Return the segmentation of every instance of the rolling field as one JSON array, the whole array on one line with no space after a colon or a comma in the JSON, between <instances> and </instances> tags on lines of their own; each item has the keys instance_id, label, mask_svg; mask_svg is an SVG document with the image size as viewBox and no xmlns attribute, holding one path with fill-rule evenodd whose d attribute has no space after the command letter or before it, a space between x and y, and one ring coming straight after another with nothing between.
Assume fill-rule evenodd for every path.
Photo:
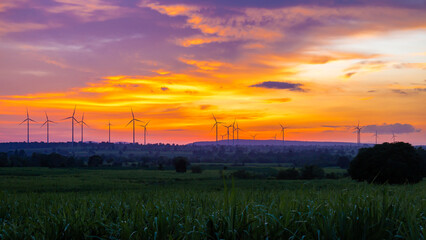
<instances>
[{"instance_id":1,"label":"rolling field","mask_svg":"<svg viewBox=\"0 0 426 240\"><path fill-rule=\"evenodd\" d=\"M346 178L338 180L296 180L292 181L269 179L222 179L217 169L207 170L200 174L186 173L177 173L170 171L127 169L97 169L0 168L0 239L184 239L400 239L424 239L426 231L426 181L414 185L392 186L371 185L354 182ZM235 169L229 168L223 174L228 175ZM259 167L259 171L266 171L263 167Z\"/></svg>"}]
</instances>

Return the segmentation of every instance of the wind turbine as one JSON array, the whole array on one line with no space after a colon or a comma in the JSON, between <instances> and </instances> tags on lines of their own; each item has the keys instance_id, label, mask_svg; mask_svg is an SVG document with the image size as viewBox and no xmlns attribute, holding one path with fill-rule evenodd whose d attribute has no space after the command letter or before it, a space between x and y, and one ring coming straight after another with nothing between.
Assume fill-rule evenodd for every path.
<instances>
[{"instance_id":1,"label":"wind turbine","mask_svg":"<svg viewBox=\"0 0 426 240\"><path fill-rule=\"evenodd\" d=\"M109 136L108 140L109 138L108 143L111 143L111 125L112 125L109 120L108 126L108 130Z\"/></svg>"},{"instance_id":2,"label":"wind turbine","mask_svg":"<svg viewBox=\"0 0 426 240\"><path fill-rule=\"evenodd\" d=\"M81 121L79 122L81 125L81 141L83 144L83 138L84 134L83 136L84 132L83 133L84 129L83 131L84 127L85 124L88 128L88 126L84 121L84 113L83 113Z\"/></svg>"},{"instance_id":3,"label":"wind turbine","mask_svg":"<svg viewBox=\"0 0 426 240\"><path fill-rule=\"evenodd\" d=\"M237 133L237 143L238 145L239 137L239 132L240 130L243 131L240 127L239 129L238 123L239 122L236 123L237 127L235 129Z\"/></svg>"},{"instance_id":4,"label":"wind turbine","mask_svg":"<svg viewBox=\"0 0 426 240\"><path fill-rule=\"evenodd\" d=\"M255 139L258 134L253 134L255 135L251 135L251 137L254 139L252 140L257 140Z\"/></svg>"},{"instance_id":5,"label":"wind turbine","mask_svg":"<svg viewBox=\"0 0 426 240\"><path fill-rule=\"evenodd\" d=\"M274 140L276 141L277 134L274 135Z\"/></svg>"},{"instance_id":6,"label":"wind turbine","mask_svg":"<svg viewBox=\"0 0 426 240\"><path fill-rule=\"evenodd\" d=\"M221 134L222 140L223 141L224 140L224 136L228 135L227 134L223 134L222 136Z\"/></svg>"},{"instance_id":7,"label":"wind turbine","mask_svg":"<svg viewBox=\"0 0 426 240\"><path fill-rule=\"evenodd\" d=\"M212 129L216 127L216 144L218 141L218 124L220 124L223 122L218 122L215 116L214 117L214 113L213 115L212 113L215 123L212 128Z\"/></svg>"},{"instance_id":8,"label":"wind turbine","mask_svg":"<svg viewBox=\"0 0 426 240\"><path fill-rule=\"evenodd\" d=\"M223 125L226 129L227 127L227 138L228 144L229 146L230 136L229 128L233 126L232 124L228 126L224 125Z\"/></svg>"},{"instance_id":9,"label":"wind turbine","mask_svg":"<svg viewBox=\"0 0 426 240\"><path fill-rule=\"evenodd\" d=\"M132 108L131 107L132 119L126 126L126 127L131 123L133 123L133 144L135 144L135 122L144 122L140 120L135 118L134 113Z\"/></svg>"},{"instance_id":10,"label":"wind turbine","mask_svg":"<svg viewBox=\"0 0 426 240\"><path fill-rule=\"evenodd\" d=\"M361 131L363 127L360 127L359 124L360 124L358 120L358 125L353 128L357 131L357 144L360 145L360 137Z\"/></svg>"},{"instance_id":11,"label":"wind turbine","mask_svg":"<svg viewBox=\"0 0 426 240\"><path fill-rule=\"evenodd\" d=\"M377 146L378 142L378 131L376 130L374 135L375 137L375 143Z\"/></svg>"},{"instance_id":12,"label":"wind turbine","mask_svg":"<svg viewBox=\"0 0 426 240\"><path fill-rule=\"evenodd\" d=\"M394 133L393 131L392 133L392 137L391 138L394 144L396 141L396 137L397 137Z\"/></svg>"},{"instance_id":13,"label":"wind turbine","mask_svg":"<svg viewBox=\"0 0 426 240\"><path fill-rule=\"evenodd\" d=\"M146 139L147 125L149 124L150 120L144 125L139 125L142 126L144 129L144 145L146 145Z\"/></svg>"},{"instance_id":14,"label":"wind turbine","mask_svg":"<svg viewBox=\"0 0 426 240\"><path fill-rule=\"evenodd\" d=\"M235 145L235 130L236 132L235 126L236 122L236 118L235 118L233 123L232 126L232 137L233 143L232 141L233 145Z\"/></svg>"},{"instance_id":15,"label":"wind turbine","mask_svg":"<svg viewBox=\"0 0 426 240\"><path fill-rule=\"evenodd\" d=\"M49 120L47 113L45 112L46 117L46 121L43 123L41 127L44 127L42 126L46 125L47 131L47 143L49 143L49 123L54 123L53 121Z\"/></svg>"},{"instance_id":16,"label":"wind turbine","mask_svg":"<svg viewBox=\"0 0 426 240\"><path fill-rule=\"evenodd\" d=\"M288 128L283 126L285 125L280 124L282 135L282 141L284 145L284 142L285 138L284 140L285 133L285 129L286 129Z\"/></svg>"},{"instance_id":17,"label":"wind turbine","mask_svg":"<svg viewBox=\"0 0 426 240\"><path fill-rule=\"evenodd\" d=\"M33 122L37 122L33 120L29 117L28 107L27 109L26 115L26 119L22 121L19 125L20 125L25 122L27 122L27 143L29 143L30 142L29 137L29 131L30 121Z\"/></svg>"},{"instance_id":18,"label":"wind turbine","mask_svg":"<svg viewBox=\"0 0 426 240\"><path fill-rule=\"evenodd\" d=\"M74 143L74 122L79 123L79 122L75 117L76 106L75 106L72 116L68 117L62 120L64 120L71 119L72 125L71 123L72 127L72 147Z\"/></svg>"}]
</instances>

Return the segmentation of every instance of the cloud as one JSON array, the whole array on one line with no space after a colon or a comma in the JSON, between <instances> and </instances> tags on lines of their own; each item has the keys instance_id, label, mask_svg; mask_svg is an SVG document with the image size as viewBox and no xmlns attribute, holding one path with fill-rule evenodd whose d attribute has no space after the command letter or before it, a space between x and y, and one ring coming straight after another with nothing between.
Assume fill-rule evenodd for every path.
<instances>
[{"instance_id":1,"label":"cloud","mask_svg":"<svg viewBox=\"0 0 426 240\"><path fill-rule=\"evenodd\" d=\"M394 64L393 67L397 69L406 69L404 68L413 69L419 69L426 70L426 63L400 63L398 64Z\"/></svg>"},{"instance_id":2,"label":"cloud","mask_svg":"<svg viewBox=\"0 0 426 240\"><path fill-rule=\"evenodd\" d=\"M266 99L265 101L267 102L276 103L278 102L279 103L290 102L291 100L291 98L274 98L270 99Z\"/></svg>"},{"instance_id":3,"label":"cloud","mask_svg":"<svg viewBox=\"0 0 426 240\"><path fill-rule=\"evenodd\" d=\"M286 89L291 91L295 91L304 92L308 90L302 88L303 84L299 83L280 82L276 81L266 81L264 82L252 85L250 87L268 88L271 89Z\"/></svg>"},{"instance_id":4,"label":"cloud","mask_svg":"<svg viewBox=\"0 0 426 240\"><path fill-rule=\"evenodd\" d=\"M416 91L421 92L426 92L426 88L415 88Z\"/></svg>"},{"instance_id":5,"label":"cloud","mask_svg":"<svg viewBox=\"0 0 426 240\"><path fill-rule=\"evenodd\" d=\"M348 72L350 73L346 73L345 76L347 78L349 78L358 72Z\"/></svg>"},{"instance_id":6,"label":"cloud","mask_svg":"<svg viewBox=\"0 0 426 240\"><path fill-rule=\"evenodd\" d=\"M383 125L369 125L365 126L362 130L362 132L367 133L375 133L376 131L380 134L393 134L391 133L399 134L403 134L410 133L419 132L422 130L420 129L416 129L413 125L409 124L403 124L399 123L389 124L384 123Z\"/></svg>"},{"instance_id":7,"label":"cloud","mask_svg":"<svg viewBox=\"0 0 426 240\"><path fill-rule=\"evenodd\" d=\"M403 95L407 95L408 93L400 89L393 89L392 92L395 93Z\"/></svg>"},{"instance_id":8,"label":"cloud","mask_svg":"<svg viewBox=\"0 0 426 240\"><path fill-rule=\"evenodd\" d=\"M162 92L163 91L166 91L170 89L167 87L161 87Z\"/></svg>"}]
</instances>

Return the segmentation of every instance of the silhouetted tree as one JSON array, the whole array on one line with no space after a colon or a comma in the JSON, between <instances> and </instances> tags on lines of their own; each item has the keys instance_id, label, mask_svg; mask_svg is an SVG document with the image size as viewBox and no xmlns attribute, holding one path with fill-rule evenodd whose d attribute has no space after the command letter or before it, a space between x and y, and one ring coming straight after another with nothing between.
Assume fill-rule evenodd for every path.
<instances>
[{"instance_id":1,"label":"silhouetted tree","mask_svg":"<svg viewBox=\"0 0 426 240\"><path fill-rule=\"evenodd\" d=\"M426 177L426 150L424 148L420 147L419 147L416 149L419 156L421 160L421 164L423 172L423 177Z\"/></svg>"},{"instance_id":2,"label":"silhouetted tree","mask_svg":"<svg viewBox=\"0 0 426 240\"><path fill-rule=\"evenodd\" d=\"M291 180L298 179L300 176L299 171L297 169L293 168L290 169L280 170L277 175L277 179L282 179Z\"/></svg>"},{"instance_id":3,"label":"silhouetted tree","mask_svg":"<svg viewBox=\"0 0 426 240\"><path fill-rule=\"evenodd\" d=\"M399 142L395 143L390 143L378 144L371 148L364 148L360 149L356 157L352 161L348 170L349 173L352 178L358 181L366 181L370 183L388 183L393 184L416 183L422 180L422 171L421 160L414 147L407 143Z\"/></svg>"},{"instance_id":4,"label":"silhouetted tree","mask_svg":"<svg viewBox=\"0 0 426 240\"><path fill-rule=\"evenodd\" d=\"M94 155L90 157L89 156L88 162L88 166L91 167L98 167L102 165L103 161L102 157L98 155Z\"/></svg>"},{"instance_id":5,"label":"silhouetted tree","mask_svg":"<svg viewBox=\"0 0 426 240\"><path fill-rule=\"evenodd\" d=\"M301 170L301 174L300 174L302 179L310 179L323 178L324 176L324 170L321 168L315 165L305 165Z\"/></svg>"},{"instance_id":6,"label":"silhouetted tree","mask_svg":"<svg viewBox=\"0 0 426 240\"><path fill-rule=\"evenodd\" d=\"M3 152L0 152L0 167L5 167L9 166L8 160L8 156L7 153Z\"/></svg>"},{"instance_id":7,"label":"silhouetted tree","mask_svg":"<svg viewBox=\"0 0 426 240\"><path fill-rule=\"evenodd\" d=\"M189 163L187 159L188 158L182 157L175 157L173 160L173 164L177 172L183 173L187 171L187 167Z\"/></svg>"}]
</instances>

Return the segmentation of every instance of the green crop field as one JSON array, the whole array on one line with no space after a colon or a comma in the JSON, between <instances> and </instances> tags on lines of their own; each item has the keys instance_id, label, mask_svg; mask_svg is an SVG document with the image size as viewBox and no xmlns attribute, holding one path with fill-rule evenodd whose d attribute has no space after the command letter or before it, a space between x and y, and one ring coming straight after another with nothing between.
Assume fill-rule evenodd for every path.
<instances>
[{"instance_id":1,"label":"green crop field","mask_svg":"<svg viewBox=\"0 0 426 240\"><path fill-rule=\"evenodd\" d=\"M202 174L186 173L176 173L170 170L165 171L133 169L58 169L36 168L0 168L0 239L424 239L426 232L426 181L414 185L372 185L354 182L347 178L336 180L278 180L270 178L256 179L242 179L222 178L219 169L206 167ZM275 166L252 166L250 170L265 172L267 167L277 170ZM236 169L230 167L221 172L226 176ZM334 169L325 169L328 173Z\"/></svg>"}]
</instances>

